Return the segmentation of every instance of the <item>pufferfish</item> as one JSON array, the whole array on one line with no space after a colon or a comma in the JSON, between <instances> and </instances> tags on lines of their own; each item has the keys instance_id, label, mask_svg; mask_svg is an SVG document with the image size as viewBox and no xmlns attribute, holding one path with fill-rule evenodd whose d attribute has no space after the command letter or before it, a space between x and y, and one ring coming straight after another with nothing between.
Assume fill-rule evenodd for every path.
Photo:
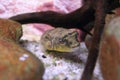
<instances>
[{"instance_id":1,"label":"pufferfish","mask_svg":"<svg viewBox=\"0 0 120 80\"><path fill-rule=\"evenodd\" d=\"M50 51L65 52L73 52L78 49L79 49L80 44L79 37L79 33L76 31L71 29L59 28L54 28L56 29L52 29L45 32L41 37L40 44L41 42L42 47L44 50L45 52L46 50Z\"/></svg>"}]
</instances>

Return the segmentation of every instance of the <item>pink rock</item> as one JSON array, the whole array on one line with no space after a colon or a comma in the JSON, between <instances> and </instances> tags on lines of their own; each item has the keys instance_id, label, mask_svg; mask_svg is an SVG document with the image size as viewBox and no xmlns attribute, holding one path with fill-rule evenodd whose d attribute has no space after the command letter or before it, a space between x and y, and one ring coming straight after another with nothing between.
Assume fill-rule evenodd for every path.
<instances>
[{"instance_id":1,"label":"pink rock","mask_svg":"<svg viewBox=\"0 0 120 80\"><path fill-rule=\"evenodd\" d=\"M57 8L61 11L65 11L63 12L67 13L71 12L77 9L82 6L82 1L80 0L54 0L54 4L56 8Z\"/></svg>"}]
</instances>

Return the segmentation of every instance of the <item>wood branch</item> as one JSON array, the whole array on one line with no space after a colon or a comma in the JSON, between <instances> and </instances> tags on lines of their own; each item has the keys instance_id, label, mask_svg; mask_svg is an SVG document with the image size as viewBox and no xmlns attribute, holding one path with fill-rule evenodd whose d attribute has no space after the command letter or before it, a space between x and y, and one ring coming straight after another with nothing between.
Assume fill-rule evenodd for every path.
<instances>
[{"instance_id":1,"label":"wood branch","mask_svg":"<svg viewBox=\"0 0 120 80\"><path fill-rule=\"evenodd\" d=\"M90 31L93 29L94 25L94 21L93 21L89 23L84 27L85 30ZM85 41L85 38L87 34L86 32L83 32L80 37L81 41ZM92 36L94 35L90 33L91 37Z\"/></svg>"},{"instance_id":2,"label":"wood branch","mask_svg":"<svg viewBox=\"0 0 120 80\"><path fill-rule=\"evenodd\" d=\"M91 80L92 78L92 76L96 62L98 57L99 49L99 45L101 38L101 34L102 34L105 23L106 9L105 11L106 5L106 0L96 0L98 1L94 0L95 2L95 17L94 32L93 37L90 49L90 52L88 56L87 63L85 67L84 72L83 72L81 80Z\"/></svg>"},{"instance_id":3,"label":"wood branch","mask_svg":"<svg viewBox=\"0 0 120 80\"><path fill-rule=\"evenodd\" d=\"M106 6L107 4L107 10L108 12L116 8L120 7L120 3L119 0L107 0Z\"/></svg>"},{"instance_id":4,"label":"wood branch","mask_svg":"<svg viewBox=\"0 0 120 80\"><path fill-rule=\"evenodd\" d=\"M14 16L10 18L9 19L17 21L22 24L35 23L42 23L51 25L55 27L59 27L70 28L77 28L82 30L90 34L89 31L85 30L84 27L86 25L90 22L94 20L94 16L93 13L94 15L94 10L92 9L90 4L89 3L91 2L87 2L85 5L73 12L66 14L62 14L55 12L51 11L39 12L30 13L22 14L15 16Z\"/></svg>"}]
</instances>

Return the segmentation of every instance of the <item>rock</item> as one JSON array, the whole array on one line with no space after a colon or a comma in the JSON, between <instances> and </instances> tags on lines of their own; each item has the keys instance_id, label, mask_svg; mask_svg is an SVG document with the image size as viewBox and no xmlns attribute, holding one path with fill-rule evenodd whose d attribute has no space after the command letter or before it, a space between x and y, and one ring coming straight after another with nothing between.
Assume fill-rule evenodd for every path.
<instances>
[{"instance_id":1,"label":"rock","mask_svg":"<svg viewBox=\"0 0 120 80\"><path fill-rule=\"evenodd\" d=\"M0 63L0 80L42 80L42 78L44 71L44 67L42 62L31 53L28 51L24 49L17 43L22 35L22 28L20 24L16 22L10 20L0 19L0 60L1 58Z\"/></svg>"},{"instance_id":2,"label":"rock","mask_svg":"<svg viewBox=\"0 0 120 80\"><path fill-rule=\"evenodd\" d=\"M74 11L82 6L82 0L53 0L53 4L54 4L56 8L63 12L68 13Z\"/></svg>"},{"instance_id":3,"label":"rock","mask_svg":"<svg viewBox=\"0 0 120 80\"><path fill-rule=\"evenodd\" d=\"M120 80L120 17L118 17L113 19L109 22L111 23L106 24L102 37L102 39L100 45L100 56L99 56L101 68L103 74L104 80Z\"/></svg>"}]
</instances>

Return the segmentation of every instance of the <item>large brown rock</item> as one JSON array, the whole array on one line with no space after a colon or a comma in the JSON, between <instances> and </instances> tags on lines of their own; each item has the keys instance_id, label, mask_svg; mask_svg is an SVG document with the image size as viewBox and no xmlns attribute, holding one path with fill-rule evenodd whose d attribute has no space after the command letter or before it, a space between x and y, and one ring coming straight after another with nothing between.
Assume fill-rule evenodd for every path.
<instances>
[{"instance_id":1,"label":"large brown rock","mask_svg":"<svg viewBox=\"0 0 120 80\"><path fill-rule=\"evenodd\" d=\"M10 20L0 19L0 80L42 80L42 78L44 71L44 67L42 62L31 53L28 51L24 49L20 46L19 46L17 42L18 42L18 41L22 35L22 28L20 24L16 22Z\"/></svg>"},{"instance_id":2,"label":"large brown rock","mask_svg":"<svg viewBox=\"0 0 120 80\"><path fill-rule=\"evenodd\" d=\"M100 56L99 56L101 68L104 79L105 80L120 80L120 17L119 17L112 19L105 27L102 38L100 46Z\"/></svg>"}]
</instances>

